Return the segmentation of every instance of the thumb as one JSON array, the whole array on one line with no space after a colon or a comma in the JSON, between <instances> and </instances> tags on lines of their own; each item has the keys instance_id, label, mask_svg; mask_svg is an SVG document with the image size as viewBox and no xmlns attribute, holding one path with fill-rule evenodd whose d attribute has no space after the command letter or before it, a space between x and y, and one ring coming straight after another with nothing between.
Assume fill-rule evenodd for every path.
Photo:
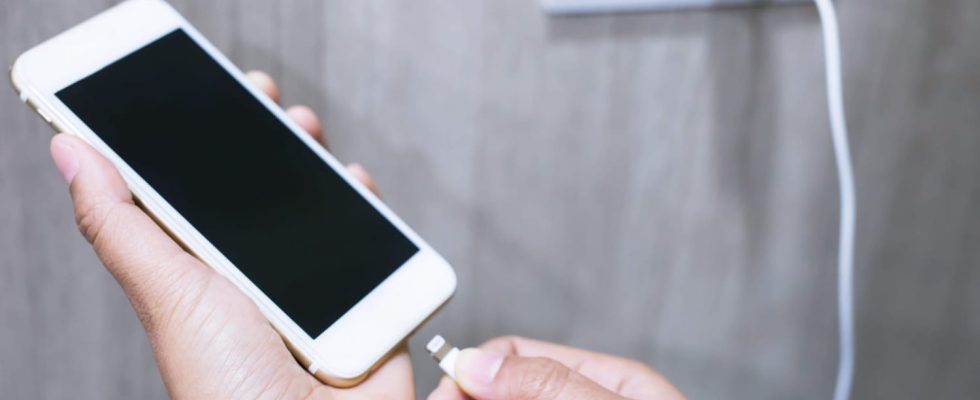
<instances>
[{"instance_id":1,"label":"thumb","mask_svg":"<svg viewBox=\"0 0 980 400\"><path fill-rule=\"evenodd\" d=\"M201 266L162 230L148 215L135 205L132 196L120 174L110 162L79 138L65 134L58 134L51 142L51 155L59 171L69 185L77 222L81 232L92 245L102 262L123 288L147 329L151 329L181 297L207 281L206 276L211 271Z\"/></svg>"},{"instance_id":2,"label":"thumb","mask_svg":"<svg viewBox=\"0 0 980 400\"><path fill-rule=\"evenodd\" d=\"M490 353L479 349L472 348L461 351L457 359L455 369L459 385L467 394L476 400L511 399L538 399L542 400L563 399L620 399L616 395L557 361L548 358L534 357L506 356Z\"/></svg>"}]
</instances>

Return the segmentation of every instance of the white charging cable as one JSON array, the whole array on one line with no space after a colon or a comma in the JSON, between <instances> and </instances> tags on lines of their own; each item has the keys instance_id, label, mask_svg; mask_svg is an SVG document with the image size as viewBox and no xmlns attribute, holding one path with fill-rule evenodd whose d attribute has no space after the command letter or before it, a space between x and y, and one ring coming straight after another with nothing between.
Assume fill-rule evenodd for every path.
<instances>
[{"instance_id":1,"label":"white charging cable","mask_svg":"<svg viewBox=\"0 0 980 400\"><path fill-rule=\"evenodd\" d=\"M842 67L840 51L839 30L835 8L831 0L814 0L819 13L822 26L825 58L826 86L834 152L838 177L840 200L840 218L837 267L838 274L839 361L833 400L849 400L853 380L855 357L853 286L853 266L856 212L856 194L851 157L849 148L843 97ZM440 336L435 336L426 347L446 373L452 376L455 357L459 350L453 347ZM552 5L550 0L543 0L546 11L553 13L615 11L604 7L600 3L586 10L570 10Z\"/></svg>"},{"instance_id":2,"label":"white charging cable","mask_svg":"<svg viewBox=\"0 0 980 400\"><path fill-rule=\"evenodd\" d=\"M838 175L840 198L840 216L838 260L838 289L839 361L834 396L834 400L845 400L849 399L854 373L854 348L853 261L856 212L856 197L852 163L849 148L843 100L842 79L839 31L835 9L831 0L815 0L822 24L825 59L827 95L833 143Z\"/></svg>"}]
</instances>

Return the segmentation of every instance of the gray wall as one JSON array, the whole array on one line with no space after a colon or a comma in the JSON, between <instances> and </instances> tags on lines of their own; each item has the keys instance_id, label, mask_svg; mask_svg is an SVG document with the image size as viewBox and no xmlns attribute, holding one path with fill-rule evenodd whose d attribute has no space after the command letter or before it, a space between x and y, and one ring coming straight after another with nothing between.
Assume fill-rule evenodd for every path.
<instances>
[{"instance_id":1,"label":"gray wall","mask_svg":"<svg viewBox=\"0 0 980 400\"><path fill-rule=\"evenodd\" d=\"M174 4L242 68L263 68L280 79L287 103L308 103L322 113L336 153L343 161L361 161L375 176L389 204L456 266L461 283L454 301L413 340L420 392L428 393L438 373L420 350L423 339L439 331L458 344L471 345L497 335L519 334L637 358L657 367L694 399L818 399L830 397L836 365L835 272L837 193L825 106L819 27L815 11L808 5L742 10L548 19L531 0L179 1ZM980 396L980 218L980 156L980 2L972 0L841 0L847 100L859 189L857 265L858 369L854 398L964 398ZM4 398L152 399L166 397L144 335L124 297L74 228L67 194L47 156L48 128L9 92L0 97L0 386ZM6 1L0 3L0 59L9 64L19 52L103 9L114 1Z\"/></svg>"}]
</instances>

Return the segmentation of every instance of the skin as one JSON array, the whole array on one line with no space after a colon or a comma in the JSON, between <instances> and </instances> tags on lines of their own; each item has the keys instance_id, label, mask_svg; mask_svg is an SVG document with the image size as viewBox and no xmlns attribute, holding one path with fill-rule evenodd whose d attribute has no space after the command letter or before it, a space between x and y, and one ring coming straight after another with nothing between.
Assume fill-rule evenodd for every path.
<instances>
[{"instance_id":1,"label":"skin","mask_svg":"<svg viewBox=\"0 0 980 400\"><path fill-rule=\"evenodd\" d=\"M493 339L476 348L462 350L456 364L457 383L445 377L428 399L433 400L464 399L580 399L642 399L673 400L684 399L683 395L656 371L637 361L520 337L507 336Z\"/></svg>"},{"instance_id":2,"label":"skin","mask_svg":"<svg viewBox=\"0 0 980 400\"><path fill-rule=\"evenodd\" d=\"M79 229L126 294L145 329L166 388L174 399L244 398L271 399L409 399L416 396L408 351L403 347L359 386L343 389L329 387L316 380L299 365L253 302L231 283L179 247L153 220L134 204L131 193L112 164L77 137L59 133L51 142L51 156L69 186ZM465 393L475 399L522 398L628 398L673 399L683 398L662 376L638 362L526 339L509 337L496 339L462 353L457 368L462 388L445 378L430 399L462 399ZM291 106L286 113L321 144L327 145L319 118L306 106ZM278 103L279 93L274 81L262 72L250 72L247 78ZM350 164L347 170L374 192L378 193L369 175L358 164Z\"/></svg>"}]
</instances>

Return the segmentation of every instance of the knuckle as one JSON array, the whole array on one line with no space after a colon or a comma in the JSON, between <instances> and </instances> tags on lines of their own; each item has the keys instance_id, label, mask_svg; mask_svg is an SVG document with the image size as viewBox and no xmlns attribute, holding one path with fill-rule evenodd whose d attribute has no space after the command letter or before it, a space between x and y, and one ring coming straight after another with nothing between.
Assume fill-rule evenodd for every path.
<instances>
[{"instance_id":1,"label":"knuckle","mask_svg":"<svg viewBox=\"0 0 980 400\"><path fill-rule=\"evenodd\" d=\"M543 358L532 358L521 376L517 389L519 396L514 397L525 399L558 399L569 381L571 371L563 365L554 360Z\"/></svg>"},{"instance_id":2,"label":"knuckle","mask_svg":"<svg viewBox=\"0 0 980 400\"><path fill-rule=\"evenodd\" d=\"M110 255L111 251L101 252L100 256L109 271L121 286L143 326L151 333L160 330L163 326L189 318L201 300L210 282L208 271L191 265L197 261L191 255L181 250L175 250L170 252L158 254L148 257L117 257ZM105 234L96 247L99 254L99 246L112 246L110 236Z\"/></svg>"},{"instance_id":3,"label":"knuckle","mask_svg":"<svg viewBox=\"0 0 980 400\"><path fill-rule=\"evenodd\" d=\"M141 294L134 294L129 297L139 300L133 302L141 321L148 329L155 328L167 324L185 322L192 317L198 309L212 283L211 275L204 273L196 268L181 268L179 273L162 275L151 279L147 278ZM155 263L154 270L160 270L169 269L167 264L191 262L189 253L179 252L173 255L162 258Z\"/></svg>"},{"instance_id":4,"label":"knuckle","mask_svg":"<svg viewBox=\"0 0 980 400\"><path fill-rule=\"evenodd\" d=\"M76 213L76 223L81 234L92 244L96 243L110 220L116 208L114 204L99 203L91 206L80 208Z\"/></svg>"}]
</instances>

